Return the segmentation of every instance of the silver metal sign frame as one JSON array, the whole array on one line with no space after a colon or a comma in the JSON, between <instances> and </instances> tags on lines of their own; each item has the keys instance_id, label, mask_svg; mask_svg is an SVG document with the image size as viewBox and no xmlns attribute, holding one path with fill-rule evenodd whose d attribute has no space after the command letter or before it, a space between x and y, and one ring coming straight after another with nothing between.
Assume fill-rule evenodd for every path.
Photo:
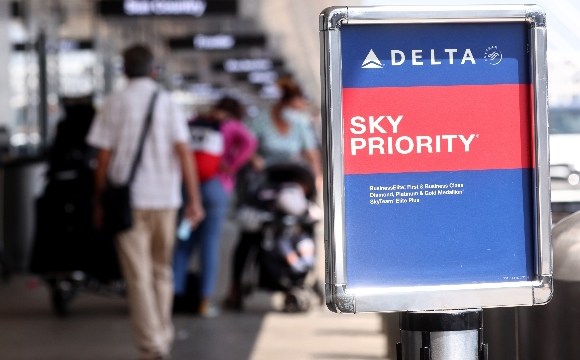
<instances>
[{"instance_id":1,"label":"silver metal sign frame","mask_svg":"<svg viewBox=\"0 0 580 360\"><path fill-rule=\"evenodd\" d=\"M326 185L324 190L326 270L326 289L327 305L330 310L343 313L370 312L442 310L492 307L537 305L547 303L552 295L552 272L551 225L548 138L547 64L546 59L546 15L540 7L533 5L491 5L487 6L383 6L361 7L333 7L325 9L320 15L321 58L324 171ZM342 103L341 26L349 24L450 23L472 23L476 22L527 22L531 30L531 43L530 56L533 99L536 174L535 185L535 278L531 281L425 286L350 289L346 273L345 246L345 218Z\"/></svg>"}]
</instances>

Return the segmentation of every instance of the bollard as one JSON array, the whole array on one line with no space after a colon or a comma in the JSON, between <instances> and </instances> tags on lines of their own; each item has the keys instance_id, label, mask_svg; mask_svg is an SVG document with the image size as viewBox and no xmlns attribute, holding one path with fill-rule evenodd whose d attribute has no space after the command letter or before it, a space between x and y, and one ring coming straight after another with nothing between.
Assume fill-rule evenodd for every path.
<instances>
[{"instance_id":1,"label":"bollard","mask_svg":"<svg viewBox=\"0 0 580 360\"><path fill-rule=\"evenodd\" d=\"M496 308L487 308L483 310L483 320L485 325L484 332L484 341L489 345L489 358L495 360L518 360L517 356L518 350L517 346L518 342L517 319L517 308L511 307L500 307Z\"/></svg>"},{"instance_id":2,"label":"bollard","mask_svg":"<svg viewBox=\"0 0 580 360\"><path fill-rule=\"evenodd\" d=\"M385 358L388 360L396 360L396 344L400 341L399 320L399 316L400 316L398 312L392 312L388 313L382 313L381 315L382 331L385 336L385 346L386 344Z\"/></svg>"},{"instance_id":3,"label":"bollard","mask_svg":"<svg viewBox=\"0 0 580 360\"><path fill-rule=\"evenodd\" d=\"M401 313L400 322L401 342L398 346L398 360L487 360L487 346L482 343L482 310L458 310L460 311L408 312Z\"/></svg>"},{"instance_id":4,"label":"bollard","mask_svg":"<svg viewBox=\"0 0 580 360\"><path fill-rule=\"evenodd\" d=\"M523 307L517 309L518 319L518 333L519 353L518 360L575 359L580 359L580 305L580 212L576 212L554 225L552 232L552 239L554 254L554 297L547 305L538 307Z\"/></svg>"}]
</instances>

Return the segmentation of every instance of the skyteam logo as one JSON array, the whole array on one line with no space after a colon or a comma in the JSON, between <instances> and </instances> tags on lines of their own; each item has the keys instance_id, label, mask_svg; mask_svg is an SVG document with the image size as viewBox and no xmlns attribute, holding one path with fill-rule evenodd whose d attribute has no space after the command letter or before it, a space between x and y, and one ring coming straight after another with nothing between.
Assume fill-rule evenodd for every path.
<instances>
[{"instance_id":1,"label":"skyteam logo","mask_svg":"<svg viewBox=\"0 0 580 360\"><path fill-rule=\"evenodd\" d=\"M485 61L490 64L493 65L497 65L502 61L502 57L503 57L502 53L498 48L498 47L494 45L495 46L490 46L486 48L484 56Z\"/></svg>"},{"instance_id":2,"label":"skyteam logo","mask_svg":"<svg viewBox=\"0 0 580 360\"><path fill-rule=\"evenodd\" d=\"M371 49L363 62L362 67L364 69L372 69L383 68L383 65L378 58L372 49Z\"/></svg>"}]
</instances>

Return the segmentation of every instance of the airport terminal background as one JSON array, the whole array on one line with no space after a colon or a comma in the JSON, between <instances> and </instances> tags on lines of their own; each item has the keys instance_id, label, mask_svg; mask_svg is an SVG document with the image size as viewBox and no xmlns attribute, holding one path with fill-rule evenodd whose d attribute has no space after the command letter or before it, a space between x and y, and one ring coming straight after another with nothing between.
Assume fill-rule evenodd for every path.
<instances>
[{"instance_id":1,"label":"airport terminal background","mask_svg":"<svg viewBox=\"0 0 580 360\"><path fill-rule=\"evenodd\" d=\"M21 360L134 359L136 355L129 326L125 299L117 294L98 294L88 291L75 297L67 317L55 315L47 284L28 270L35 227L35 202L45 186L46 152L54 138L57 123L62 117L62 98L89 97L97 109L105 96L124 85L120 53L126 45L144 41L154 49L159 80L191 117L204 110L225 93L243 100L250 117L273 103L279 95L275 83L280 76L292 76L305 90L315 114L320 110L320 79L318 14L328 6L387 5L432 5L432 1L246 0L191 0L189 16L145 16L138 4L146 0L126 0L133 13L123 12L122 0L0 0L0 256L0 360ZM225 312L215 320L183 315L174 316L177 333L173 359L394 359L394 343L398 329L397 316L372 314L338 315L330 312L313 298L309 312L290 314L281 311L283 299L277 294L257 292L248 299L247 310L241 313ZM559 336L575 339L580 313L573 307L580 299L580 292L573 282L557 283L550 311L568 311L551 330L552 338L535 336L533 320L545 316L537 309L487 309L483 320L492 359L530 359L521 355L534 346L550 349L550 339ZM549 95L551 107L574 111L580 107L580 29L576 26L580 13L580 4L575 0L537 1L547 12L548 24ZM579 168L574 164L561 164L568 172L554 180L554 222L580 208ZM227 291L230 259L239 232L232 218L225 227L222 239L219 297L224 297ZM323 282L324 268L321 226L317 229L318 263L316 275ZM496 1L448 0L440 4L524 3L520 1ZM576 359L564 356L553 359Z\"/></svg>"}]
</instances>

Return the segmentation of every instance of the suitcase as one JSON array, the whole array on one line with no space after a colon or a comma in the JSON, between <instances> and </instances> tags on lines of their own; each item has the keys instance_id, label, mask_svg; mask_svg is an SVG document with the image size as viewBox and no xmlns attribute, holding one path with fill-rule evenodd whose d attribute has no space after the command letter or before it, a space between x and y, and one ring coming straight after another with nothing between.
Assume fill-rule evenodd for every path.
<instances>
[{"instance_id":1,"label":"suitcase","mask_svg":"<svg viewBox=\"0 0 580 360\"><path fill-rule=\"evenodd\" d=\"M93 208L92 198L93 190L92 171L88 168L78 168L53 172L44 192L36 201L36 225L32 257L30 263L30 270L39 275L68 272L82 271L93 277L104 281L117 279L121 277L115 249L113 239L105 234L95 230L92 224Z\"/></svg>"}]
</instances>

